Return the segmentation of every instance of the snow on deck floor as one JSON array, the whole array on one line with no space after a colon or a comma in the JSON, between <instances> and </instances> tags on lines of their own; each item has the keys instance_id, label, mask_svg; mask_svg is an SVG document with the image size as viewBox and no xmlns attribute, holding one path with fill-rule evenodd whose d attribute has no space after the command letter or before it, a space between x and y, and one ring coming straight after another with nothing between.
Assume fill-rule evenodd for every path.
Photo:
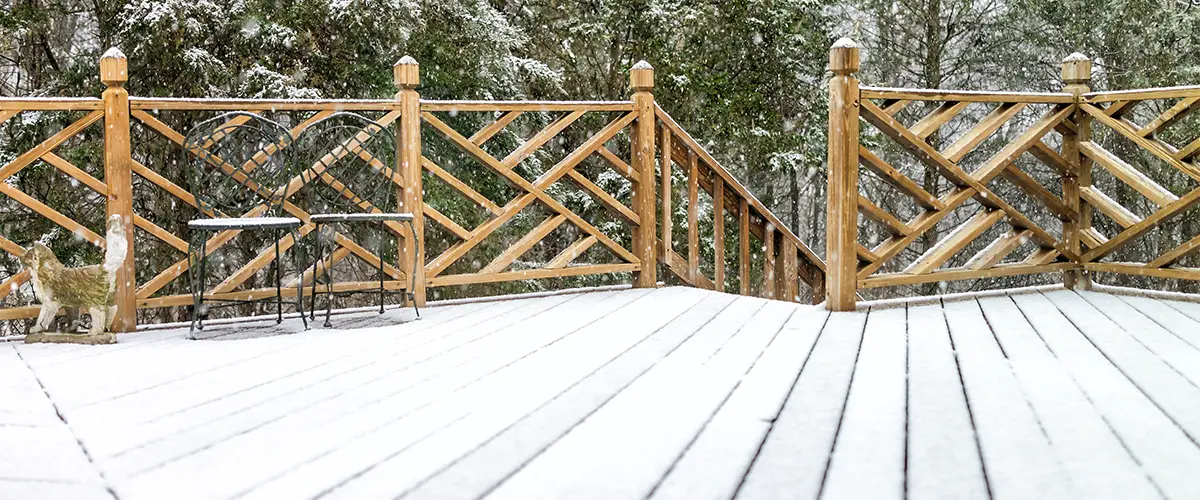
<instances>
[{"instance_id":1,"label":"snow on deck floor","mask_svg":"<svg viewBox=\"0 0 1200 500\"><path fill-rule=\"evenodd\" d=\"M275 323L215 325L203 333L210 340L188 341L180 328L127 334L112 346L0 344L0 498L160 499L289 498L531 499L552 498L655 499L1200 498L1200 304L1101 293L1040 290L832 314L819 308L684 288L598 292L432 307L414 322L411 309L333 318L337 328L277 336Z\"/></svg>"}]
</instances>

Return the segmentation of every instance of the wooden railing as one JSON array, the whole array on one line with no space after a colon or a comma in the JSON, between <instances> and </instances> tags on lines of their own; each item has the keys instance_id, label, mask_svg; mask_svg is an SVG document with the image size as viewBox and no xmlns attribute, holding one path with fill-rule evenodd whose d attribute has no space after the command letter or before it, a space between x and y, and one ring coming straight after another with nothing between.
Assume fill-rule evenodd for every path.
<instances>
[{"instance_id":1,"label":"wooden railing","mask_svg":"<svg viewBox=\"0 0 1200 500\"><path fill-rule=\"evenodd\" d=\"M1200 168L1193 162L1200 150L1200 140L1193 140L1180 150L1160 138L1162 131L1200 106L1200 87L1089 93L1090 60L1076 53L1063 61L1063 93L978 92L860 87L854 74L858 69L858 47L846 38L831 49L828 230L829 308L852 311L859 289L1062 271L1064 283L1071 288L1087 288L1093 271L1200 280L1200 270L1170 266L1200 246L1200 236L1193 237L1146 263L1099 262L1200 201ZM1106 127L1121 141L1169 166L1155 173L1137 169L1092 138L1097 127ZM1093 183L1093 172L1111 174L1113 186L1127 185L1150 202L1137 204L1142 216L1120 204ZM1170 100L1142 126L1127 118L1135 104L1153 100ZM860 242L860 215L889 236L874 244ZM1180 174L1190 186L1182 196L1153 180ZM886 207L871 198L885 189L897 191L905 202ZM1111 222L1109 236L1093 223L1093 209ZM938 235L931 244L914 252L913 246L923 235ZM879 139L895 145L890 162ZM860 134L860 118L874 130L876 134ZM1046 185L1037 178L1056 178L1058 186ZM944 192L936 192L939 178L950 187ZM1036 159L1022 169L1022 157ZM1035 177L1028 168L1044 169Z\"/></svg>"},{"instance_id":2,"label":"wooden railing","mask_svg":"<svg viewBox=\"0 0 1200 500\"><path fill-rule=\"evenodd\" d=\"M184 181L183 167L164 168L184 154L184 136L191 125L226 111L246 111L272 115L298 136L315 123L339 111L354 111L395 130L399 142L397 194L401 210L414 212L419 247L403 225L386 226L397 255L385 255L386 288L406 287L408 264L416 253L416 301L423 304L429 288L590 275L631 275L634 286L656 287L658 262L685 284L726 290L725 213L736 214L740 253L733 259L739 271L735 292L793 300L800 295L799 281L812 286L814 302L823 298L824 263L656 103L652 95L653 70L642 62L631 71L632 98L627 101L437 101L420 99L418 62L406 57L393 70L399 92L390 100L179 99L129 97L125 90L127 62L121 53L111 50L101 61L101 79L108 87L101 99L0 99L0 123L28 111L51 110L85 114L0 169L0 193L103 250L104 238L91 229L102 219L77 221L5 181L40 160L105 199L105 213L125 216L132 251L117 280L118 331L133 330L140 318L136 312L189 305L186 223L197 206ZM274 293L263 276L274 258L274 241L243 249L247 258L206 286L206 297L245 299ZM90 127L102 128L103 174L93 165L76 165L54 151ZM713 239L716 250L711 278L700 271L700 191L714 200ZM351 259L379 262L372 246L348 233L333 233L333 263ZM671 178L676 175L690 187L687 220L673 218ZM283 204L283 211L306 222L298 232L302 242L316 237L299 194ZM209 252L241 242L238 231L225 231L207 240ZM35 317L36 305L0 308L0 321ZM30 280L27 270L0 282L0 301ZM314 269L294 270L292 278L307 284L328 271L323 263ZM366 290L378 286L377 280L338 282L334 291ZM15 258L29 245L0 236L0 248ZM671 236L674 226L689 233L682 259ZM279 240L280 252L295 251L291 235ZM290 183L294 194L306 184L299 174ZM534 251L545 258L521 260ZM670 165L687 166L682 176ZM144 313L142 322L162 318ZM329 151L327 160L346 152ZM762 285L751 287L752 275Z\"/></svg>"}]
</instances>

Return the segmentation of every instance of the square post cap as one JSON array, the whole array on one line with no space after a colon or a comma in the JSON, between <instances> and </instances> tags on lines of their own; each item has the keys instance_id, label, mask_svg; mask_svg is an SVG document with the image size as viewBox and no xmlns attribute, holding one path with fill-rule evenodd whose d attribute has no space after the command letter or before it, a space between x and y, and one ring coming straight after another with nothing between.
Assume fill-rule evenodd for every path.
<instances>
[{"instance_id":1,"label":"square post cap","mask_svg":"<svg viewBox=\"0 0 1200 500\"><path fill-rule=\"evenodd\" d=\"M1091 62L1089 58L1081 53L1075 52L1062 60L1062 80L1067 84L1085 84L1091 81Z\"/></svg>"},{"instance_id":2,"label":"square post cap","mask_svg":"<svg viewBox=\"0 0 1200 500\"><path fill-rule=\"evenodd\" d=\"M630 71L630 86L633 91L650 91L654 86L654 69L647 61L641 60L632 67Z\"/></svg>"},{"instance_id":3,"label":"square post cap","mask_svg":"<svg viewBox=\"0 0 1200 500\"><path fill-rule=\"evenodd\" d=\"M413 57L405 55L394 64L394 83L396 87L403 89L414 89L420 84L419 71L419 64Z\"/></svg>"},{"instance_id":4,"label":"square post cap","mask_svg":"<svg viewBox=\"0 0 1200 500\"><path fill-rule=\"evenodd\" d=\"M114 46L104 53L100 59L99 63L100 67L100 78L101 82L108 86L120 86L128 80L127 57L118 49Z\"/></svg>"},{"instance_id":5,"label":"square post cap","mask_svg":"<svg viewBox=\"0 0 1200 500\"><path fill-rule=\"evenodd\" d=\"M842 37L833 44L830 49L830 70L836 74L850 74L858 71L860 59L858 43L847 37Z\"/></svg>"}]
</instances>

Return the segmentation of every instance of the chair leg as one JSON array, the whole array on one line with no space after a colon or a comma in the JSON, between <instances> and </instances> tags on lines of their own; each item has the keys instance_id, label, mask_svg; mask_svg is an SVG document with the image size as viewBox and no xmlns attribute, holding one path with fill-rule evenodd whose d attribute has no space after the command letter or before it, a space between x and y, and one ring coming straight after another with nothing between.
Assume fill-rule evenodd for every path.
<instances>
[{"instance_id":1,"label":"chair leg","mask_svg":"<svg viewBox=\"0 0 1200 500\"><path fill-rule=\"evenodd\" d=\"M423 262L418 262L419 248L422 243L417 237L415 222L409 219L408 224L410 228L410 233L414 239L414 251L412 254L412 263L410 269L410 287L407 295L413 306L417 319L420 319L419 307L415 298L415 287L417 266L423 265Z\"/></svg>"},{"instance_id":2,"label":"chair leg","mask_svg":"<svg viewBox=\"0 0 1200 500\"><path fill-rule=\"evenodd\" d=\"M378 247L379 259L379 266L378 270L379 280L379 314L384 314L384 298L385 294L384 283L384 239L383 235L386 234L386 228L382 219L379 223L379 243Z\"/></svg>"},{"instance_id":3,"label":"chair leg","mask_svg":"<svg viewBox=\"0 0 1200 500\"><path fill-rule=\"evenodd\" d=\"M280 255L279 246L279 230L275 229L273 233L275 240L275 260L274 264L275 270L275 280L277 296L276 304L277 308L277 324L282 323L282 298L281 275Z\"/></svg>"},{"instance_id":4,"label":"chair leg","mask_svg":"<svg viewBox=\"0 0 1200 500\"><path fill-rule=\"evenodd\" d=\"M303 269L302 265L304 260L303 250L300 244L300 236L298 228L294 228L290 231L293 238L293 247L295 250L293 253L293 267L298 271L297 286L296 307L302 322L305 331L308 331L308 318L303 307Z\"/></svg>"},{"instance_id":5,"label":"chair leg","mask_svg":"<svg viewBox=\"0 0 1200 500\"><path fill-rule=\"evenodd\" d=\"M329 252L329 258L326 265L327 307L325 321L323 326L326 328L332 328L331 317L331 313L333 301L333 280L332 271L334 252Z\"/></svg>"},{"instance_id":6,"label":"chair leg","mask_svg":"<svg viewBox=\"0 0 1200 500\"><path fill-rule=\"evenodd\" d=\"M197 291L196 279L198 274L196 267L197 263L195 259L194 245L195 235L188 240L188 274L190 289L193 299L193 308L188 336L189 339L195 340L195 333L200 306L200 300Z\"/></svg>"},{"instance_id":7,"label":"chair leg","mask_svg":"<svg viewBox=\"0 0 1200 500\"><path fill-rule=\"evenodd\" d=\"M203 322L207 316L207 312L204 308L203 303L203 296L206 283L207 254L206 249L206 243L207 237L205 241L201 243L201 247L199 251L199 263L200 267L199 280L197 288L198 297L197 304L197 314L199 318L196 329L203 330L204 326ZM200 237L204 238L204 234Z\"/></svg>"},{"instance_id":8,"label":"chair leg","mask_svg":"<svg viewBox=\"0 0 1200 500\"><path fill-rule=\"evenodd\" d=\"M315 320L315 311L316 307L315 303L317 296L317 291L319 264L321 261L322 255L320 223L315 223L315 254L313 258L312 294L310 312L310 319Z\"/></svg>"}]
</instances>

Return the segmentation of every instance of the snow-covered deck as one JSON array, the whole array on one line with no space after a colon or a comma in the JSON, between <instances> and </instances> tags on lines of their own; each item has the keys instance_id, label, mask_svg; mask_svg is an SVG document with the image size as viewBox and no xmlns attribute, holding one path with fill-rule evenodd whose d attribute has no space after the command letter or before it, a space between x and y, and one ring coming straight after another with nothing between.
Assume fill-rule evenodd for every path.
<instances>
[{"instance_id":1,"label":"snow-covered deck","mask_svg":"<svg viewBox=\"0 0 1200 500\"><path fill-rule=\"evenodd\" d=\"M412 310L334 318L343 329L258 337L247 323L208 330L211 341L187 341L181 328L128 334L112 347L0 344L0 498L143 499L234 498L648 498L915 498L1159 498L1200 499L1200 304L1090 292L1038 291L829 314L824 309L684 288L609 291L432 307L411 322Z\"/></svg>"}]
</instances>

